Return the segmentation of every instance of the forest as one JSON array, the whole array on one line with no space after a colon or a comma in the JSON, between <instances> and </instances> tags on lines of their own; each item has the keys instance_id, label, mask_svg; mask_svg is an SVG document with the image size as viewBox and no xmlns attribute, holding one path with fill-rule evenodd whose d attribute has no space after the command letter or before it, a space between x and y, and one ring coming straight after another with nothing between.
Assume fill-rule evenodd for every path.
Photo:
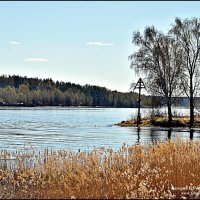
<instances>
[{"instance_id":1,"label":"forest","mask_svg":"<svg viewBox=\"0 0 200 200\"><path fill-rule=\"evenodd\" d=\"M81 85L68 82L62 82L56 81L56 82L49 78L45 79L23 77L18 75L0 75L0 105L10 105L14 104L34 106L90 106L113 107L137 107L137 102L138 94L133 92L125 93L116 91L112 91L103 87L96 86L85 84L87 85L81 86ZM142 106L146 106L151 105L150 97L142 95Z\"/></svg>"}]
</instances>

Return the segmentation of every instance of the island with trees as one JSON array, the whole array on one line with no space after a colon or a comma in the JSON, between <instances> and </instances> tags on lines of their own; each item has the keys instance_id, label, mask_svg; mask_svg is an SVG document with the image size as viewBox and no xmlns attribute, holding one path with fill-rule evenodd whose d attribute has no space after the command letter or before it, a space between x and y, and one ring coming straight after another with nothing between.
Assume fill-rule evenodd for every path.
<instances>
[{"instance_id":1,"label":"island with trees","mask_svg":"<svg viewBox=\"0 0 200 200\"><path fill-rule=\"evenodd\" d=\"M195 18L185 19L176 18L174 23L166 34L158 30L153 26L147 26L142 34L139 30L133 33L133 43L137 49L133 54L129 56L131 63L130 67L135 70L136 73L144 75L144 81L146 84L147 89L149 93L160 97L162 102L167 105L168 110L167 113L167 117L160 116L155 116L152 118L143 118L141 125L158 125L171 127L172 126L189 126L190 128L195 126L200 127L200 118L194 114L194 108L198 107L199 101L197 97L199 94L200 78L199 80L200 70L199 56L200 50L200 19ZM185 116L174 119L172 115L172 107L173 101L177 98L174 98L186 95L189 101L190 114L189 118ZM134 119L117 124L123 126L137 125L136 121Z\"/></svg>"}]
</instances>

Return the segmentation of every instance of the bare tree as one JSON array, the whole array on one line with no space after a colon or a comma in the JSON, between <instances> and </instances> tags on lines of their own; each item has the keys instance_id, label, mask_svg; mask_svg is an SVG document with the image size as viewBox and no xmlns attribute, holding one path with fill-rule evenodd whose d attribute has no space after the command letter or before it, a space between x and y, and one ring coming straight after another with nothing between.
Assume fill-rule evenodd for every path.
<instances>
[{"instance_id":1,"label":"bare tree","mask_svg":"<svg viewBox=\"0 0 200 200\"><path fill-rule=\"evenodd\" d=\"M182 80L182 85L187 96L188 96L190 103L190 127L192 127L194 123L194 97L198 90L200 84L199 79L199 73L200 75L199 67L197 63L199 58L200 48L200 19L194 18L181 20L180 18L176 18L175 20L175 24L173 24L171 29L170 32L174 37L183 49L184 51L184 60L185 64L184 68L185 74L184 78Z\"/></svg>"},{"instance_id":2,"label":"bare tree","mask_svg":"<svg viewBox=\"0 0 200 200\"><path fill-rule=\"evenodd\" d=\"M168 123L170 127L172 124L172 113L171 108L172 102L172 98L178 90L181 72L182 60L183 55L182 50L175 40L160 32L153 26L149 27L146 27L142 35L139 31L133 33L133 44L137 46L138 50L128 58L131 60L131 68L135 69L136 72L144 73L146 77L146 86L151 93L163 97L164 104L167 104L168 110Z\"/></svg>"}]
</instances>

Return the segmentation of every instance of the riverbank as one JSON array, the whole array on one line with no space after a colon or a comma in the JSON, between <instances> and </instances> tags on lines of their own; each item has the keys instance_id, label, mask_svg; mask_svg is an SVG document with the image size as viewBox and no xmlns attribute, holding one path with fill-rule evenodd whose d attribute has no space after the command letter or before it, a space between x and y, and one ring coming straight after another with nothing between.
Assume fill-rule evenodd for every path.
<instances>
[{"instance_id":1,"label":"riverbank","mask_svg":"<svg viewBox=\"0 0 200 200\"><path fill-rule=\"evenodd\" d=\"M163 127L169 127L168 121L167 117L159 116L155 116L153 117L145 117L141 119L141 123L138 125L141 127L152 127L150 126L156 127L154 126ZM171 127L189 127L190 116L176 116L172 118L172 122ZM135 119L130 119L130 120L119 122L121 123L114 124L118 126L125 127L137 126L137 120ZM196 115L195 118L195 122L193 127L196 128L200 128L200 116L198 115Z\"/></svg>"},{"instance_id":2,"label":"riverbank","mask_svg":"<svg viewBox=\"0 0 200 200\"><path fill-rule=\"evenodd\" d=\"M179 138L174 141L158 142L151 145L150 144L129 146L123 145L119 150L115 151L101 147L92 151L83 151L75 152L67 150L51 151L45 150L39 153L29 154L16 151L12 153L8 151L0 151L0 198L5 199L57 199L55 198L67 199L139 199L180 198L199 198L200 184L200 173L199 169L200 165L200 141L181 140Z\"/></svg>"},{"instance_id":3,"label":"riverbank","mask_svg":"<svg viewBox=\"0 0 200 200\"><path fill-rule=\"evenodd\" d=\"M115 109L122 108L138 108L136 107L132 107L134 106L128 107L122 107L106 106L83 106L79 105L75 106L71 105L70 106L66 105L58 104L60 105L55 105L43 104L45 105L41 104L42 105L36 104L32 104L16 103L10 103L0 102L0 107L62 107L77 108L117 108ZM145 108L150 108L148 107L142 107Z\"/></svg>"}]
</instances>

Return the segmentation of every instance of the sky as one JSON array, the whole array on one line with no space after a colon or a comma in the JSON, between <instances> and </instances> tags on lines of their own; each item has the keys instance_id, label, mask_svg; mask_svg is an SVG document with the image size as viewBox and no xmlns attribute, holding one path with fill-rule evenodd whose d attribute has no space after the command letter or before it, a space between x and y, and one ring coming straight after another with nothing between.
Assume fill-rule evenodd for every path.
<instances>
[{"instance_id":1,"label":"sky","mask_svg":"<svg viewBox=\"0 0 200 200\"><path fill-rule=\"evenodd\" d=\"M154 1L92 1L48 1L37 1L23 2L25 1L7 2L0 2L0 75L4 74L9 75L18 75L30 77L47 78L51 78L55 81L59 81L70 82L83 85L85 84L96 85L123 92L129 92L131 83L136 82L140 75L136 75L130 68L130 62L127 57L134 52L135 48L132 43L132 37L133 31L143 31L146 26L154 25L159 30L166 32L174 21L175 17L185 18L200 17L200 2L194 1Z\"/></svg>"}]
</instances>

